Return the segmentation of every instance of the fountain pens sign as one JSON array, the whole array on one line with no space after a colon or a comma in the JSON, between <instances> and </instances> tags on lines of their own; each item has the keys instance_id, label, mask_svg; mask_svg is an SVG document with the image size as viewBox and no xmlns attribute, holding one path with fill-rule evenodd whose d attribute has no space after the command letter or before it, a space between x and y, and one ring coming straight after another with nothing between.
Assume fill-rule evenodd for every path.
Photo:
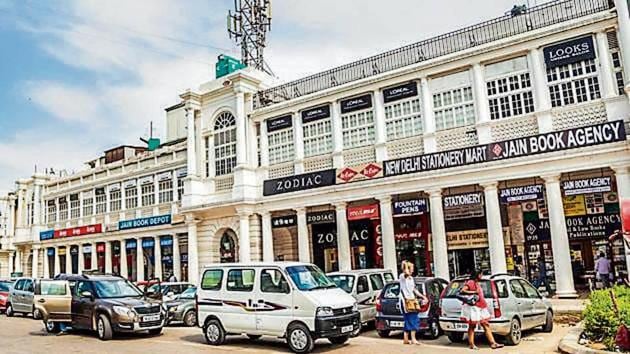
<instances>
[{"instance_id":1,"label":"fountain pens sign","mask_svg":"<svg viewBox=\"0 0 630 354\"><path fill-rule=\"evenodd\" d=\"M146 227L162 225L169 224L171 223L171 217L170 213L169 214L157 216L141 218L136 219L119 221L119 230L133 229L142 227Z\"/></svg>"},{"instance_id":2,"label":"fountain pens sign","mask_svg":"<svg viewBox=\"0 0 630 354\"><path fill-rule=\"evenodd\" d=\"M596 58L592 35L567 41L559 44L546 47L543 50L545 58L545 63L548 69L564 65L592 59Z\"/></svg>"}]
</instances>

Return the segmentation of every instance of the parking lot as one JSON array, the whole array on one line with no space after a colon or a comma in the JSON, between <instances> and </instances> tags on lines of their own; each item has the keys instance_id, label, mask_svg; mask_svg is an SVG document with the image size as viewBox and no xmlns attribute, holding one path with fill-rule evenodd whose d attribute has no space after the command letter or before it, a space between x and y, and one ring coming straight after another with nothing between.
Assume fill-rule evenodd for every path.
<instances>
[{"instance_id":1,"label":"parking lot","mask_svg":"<svg viewBox=\"0 0 630 354\"><path fill-rule=\"evenodd\" d=\"M10 318L0 314L0 346L2 353L10 354L25 353L114 353L118 354L129 353L204 353L210 352L217 353L288 353L289 351L283 340L266 337L254 343L246 337L229 337L226 345L218 348L207 346L200 329L181 327L166 327L161 335L153 337L133 336L118 336L113 340L105 342L98 340L95 334L83 332L59 336L46 334L41 322L19 316ZM420 351L435 353L449 353L470 352L464 344L452 344L443 336L436 340L422 340L422 346L403 345L400 336L393 335L390 339L379 338L374 330L368 330L344 345L335 346L324 340L318 341L314 352L324 353L328 352L365 354L372 353L416 353ZM516 347L506 347L498 351L504 353L555 353L560 338L568 331L569 327L562 325L557 325L552 333L531 332L526 334L520 345ZM487 348L487 344L480 340L481 352L496 352Z\"/></svg>"}]
</instances>

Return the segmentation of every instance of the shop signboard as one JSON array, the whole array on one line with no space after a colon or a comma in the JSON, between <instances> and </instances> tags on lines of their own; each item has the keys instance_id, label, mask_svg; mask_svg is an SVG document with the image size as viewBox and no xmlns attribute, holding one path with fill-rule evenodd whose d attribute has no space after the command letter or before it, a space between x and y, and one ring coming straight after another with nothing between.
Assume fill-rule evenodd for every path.
<instances>
[{"instance_id":1,"label":"shop signboard","mask_svg":"<svg viewBox=\"0 0 630 354\"><path fill-rule=\"evenodd\" d=\"M40 241L43 241L53 239L55 231L53 230L48 230L40 232Z\"/></svg>"},{"instance_id":2,"label":"shop signboard","mask_svg":"<svg viewBox=\"0 0 630 354\"><path fill-rule=\"evenodd\" d=\"M154 179L153 180L153 175L149 175L151 176L145 176L138 179L138 182L140 185L144 185L153 183Z\"/></svg>"},{"instance_id":3,"label":"shop signboard","mask_svg":"<svg viewBox=\"0 0 630 354\"><path fill-rule=\"evenodd\" d=\"M142 240L142 244L141 242L142 248L150 248L154 247L155 243L154 239L152 238L145 238L143 239Z\"/></svg>"},{"instance_id":4,"label":"shop signboard","mask_svg":"<svg viewBox=\"0 0 630 354\"><path fill-rule=\"evenodd\" d=\"M301 116L303 124L306 124L318 120L327 118L331 116L330 111L330 104L319 106L311 108L301 111Z\"/></svg>"},{"instance_id":5,"label":"shop signboard","mask_svg":"<svg viewBox=\"0 0 630 354\"><path fill-rule=\"evenodd\" d=\"M157 180L159 181L163 181L172 179L172 173L171 171L167 171L162 173L161 173L157 175Z\"/></svg>"},{"instance_id":6,"label":"shop signboard","mask_svg":"<svg viewBox=\"0 0 630 354\"><path fill-rule=\"evenodd\" d=\"M86 245L82 247L82 250L84 254L87 253L91 253L92 248L91 245Z\"/></svg>"},{"instance_id":7,"label":"shop signboard","mask_svg":"<svg viewBox=\"0 0 630 354\"><path fill-rule=\"evenodd\" d=\"M416 81L412 81L407 83L393 87L383 89L383 95L384 103L387 103L406 98L413 97L418 95L418 90Z\"/></svg>"},{"instance_id":8,"label":"shop signboard","mask_svg":"<svg viewBox=\"0 0 630 354\"><path fill-rule=\"evenodd\" d=\"M335 184L336 173L336 169L329 169L320 171L280 178L264 181L263 194L265 196L269 196L279 194L311 189L326 186L330 186Z\"/></svg>"},{"instance_id":9,"label":"shop signboard","mask_svg":"<svg viewBox=\"0 0 630 354\"><path fill-rule=\"evenodd\" d=\"M563 197L563 205L565 216L578 216L587 214L585 200L584 195L572 195Z\"/></svg>"},{"instance_id":10,"label":"shop signboard","mask_svg":"<svg viewBox=\"0 0 630 354\"><path fill-rule=\"evenodd\" d=\"M483 192L471 192L473 193L468 193L445 196L443 197L444 215L445 220L465 219L477 217L483 217L485 214L483 199Z\"/></svg>"},{"instance_id":11,"label":"shop signboard","mask_svg":"<svg viewBox=\"0 0 630 354\"><path fill-rule=\"evenodd\" d=\"M156 216L140 218L128 220L123 220L119 221L118 228L120 230L134 229L136 228L156 226L168 224L171 224L171 214L166 214L164 215Z\"/></svg>"},{"instance_id":12,"label":"shop signboard","mask_svg":"<svg viewBox=\"0 0 630 354\"><path fill-rule=\"evenodd\" d=\"M518 202L530 200L535 200L543 198L543 185L537 184L538 185L533 185L513 187L504 188L499 190L499 195L501 202L506 204L513 202Z\"/></svg>"},{"instance_id":13,"label":"shop signboard","mask_svg":"<svg viewBox=\"0 0 630 354\"><path fill-rule=\"evenodd\" d=\"M306 214L307 224L321 224L336 223L336 214L335 210L329 210L327 211L311 212Z\"/></svg>"},{"instance_id":14,"label":"shop signboard","mask_svg":"<svg viewBox=\"0 0 630 354\"><path fill-rule=\"evenodd\" d=\"M55 230L53 238L61 238L66 237L79 236L91 234L100 233L102 232L102 224L93 224L95 225L90 225L71 228L64 229L60 230Z\"/></svg>"},{"instance_id":15,"label":"shop signboard","mask_svg":"<svg viewBox=\"0 0 630 354\"><path fill-rule=\"evenodd\" d=\"M177 178L182 178L187 176L187 167L184 167L177 170L176 173Z\"/></svg>"},{"instance_id":16,"label":"shop signboard","mask_svg":"<svg viewBox=\"0 0 630 354\"><path fill-rule=\"evenodd\" d=\"M137 246L137 241L135 239L131 239L126 241L126 249L135 249Z\"/></svg>"},{"instance_id":17,"label":"shop signboard","mask_svg":"<svg viewBox=\"0 0 630 354\"><path fill-rule=\"evenodd\" d=\"M137 183L138 182L134 179L130 180L128 180L123 183L125 189L126 188L135 188Z\"/></svg>"},{"instance_id":18,"label":"shop signboard","mask_svg":"<svg viewBox=\"0 0 630 354\"><path fill-rule=\"evenodd\" d=\"M99 253L104 253L105 251L105 244L103 243L98 243L96 246L96 251Z\"/></svg>"},{"instance_id":19,"label":"shop signboard","mask_svg":"<svg viewBox=\"0 0 630 354\"><path fill-rule=\"evenodd\" d=\"M336 180L336 184L341 184L379 178L383 177L383 168L381 163L371 162L373 163L364 164L356 166L350 167L341 168L337 169Z\"/></svg>"},{"instance_id":20,"label":"shop signboard","mask_svg":"<svg viewBox=\"0 0 630 354\"><path fill-rule=\"evenodd\" d=\"M612 182L610 176L603 177L599 177L573 180L562 181L562 188L565 196L569 196L576 195L593 193L610 192L612 189Z\"/></svg>"},{"instance_id":21,"label":"shop signboard","mask_svg":"<svg viewBox=\"0 0 630 354\"><path fill-rule=\"evenodd\" d=\"M112 192L117 191L121 190L120 189L120 183L114 183L116 184L112 184L108 186L108 191Z\"/></svg>"},{"instance_id":22,"label":"shop signboard","mask_svg":"<svg viewBox=\"0 0 630 354\"><path fill-rule=\"evenodd\" d=\"M314 229L313 234L313 242L316 246L314 247L325 248L332 247L336 248L337 246L336 230L332 227L327 227L318 227Z\"/></svg>"},{"instance_id":23,"label":"shop signboard","mask_svg":"<svg viewBox=\"0 0 630 354\"><path fill-rule=\"evenodd\" d=\"M173 245L173 241L172 237L168 236L170 237L164 237L160 238L160 245L163 246L171 246Z\"/></svg>"},{"instance_id":24,"label":"shop signboard","mask_svg":"<svg viewBox=\"0 0 630 354\"><path fill-rule=\"evenodd\" d=\"M47 251L47 255L50 256L54 256L55 254L55 249L53 248L48 248Z\"/></svg>"},{"instance_id":25,"label":"shop signboard","mask_svg":"<svg viewBox=\"0 0 630 354\"><path fill-rule=\"evenodd\" d=\"M341 113L343 114L372 107L372 97L370 93L340 101Z\"/></svg>"},{"instance_id":26,"label":"shop signboard","mask_svg":"<svg viewBox=\"0 0 630 354\"><path fill-rule=\"evenodd\" d=\"M452 232L446 232L448 250L486 248L489 246L487 229L476 229L474 230L468 230ZM505 245L509 245L509 228L503 228L503 236Z\"/></svg>"},{"instance_id":27,"label":"shop signboard","mask_svg":"<svg viewBox=\"0 0 630 354\"><path fill-rule=\"evenodd\" d=\"M612 235L617 230L621 230L621 218L619 214L601 214L599 215L585 215L566 218L567 229L568 235L570 240L585 239L606 239Z\"/></svg>"},{"instance_id":28,"label":"shop signboard","mask_svg":"<svg viewBox=\"0 0 630 354\"><path fill-rule=\"evenodd\" d=\"M290 114L279 117L265 120L267 121L266 122L267 132L272 132L292 127L292 116L293 115Z\"/></svg>"},{"instance_id":29,"label":"shop signboard","mask_svg":"<svg viewBox=\"0 0 630 354\"><path fill-rule=\"evenodd\" d=\"M428 202L426 198L414 198L416 199L402 200L392 202L393 216L410 215L417 215L422 214L427 212L428 208Z\"/></svg>"},{"instance_id":30,"label":"shop signboard","mask_svg":"<svg viewBox=\"0 0 630 354\"><path fill-rule=\"evenodd\" d=\"M379 218L379 204L371 204L369 205L358 206L348 207L347 210L347 220L350 221L366 219L375 219Z\"/></svg>"},{"instance_id":31,"label":"shop signboard","mask_svg":"<svg viewBox=\"0 0 630 354\"><path fill-rule=\"evenodd\" d=\"M545 47L543 51L545 59L546 68L552 68L585 60L593 59L596 57L594 45L592 36L588 36L574 39L557 44Z\"/></svg>"},{"instance_id":32,"label":"shop signboard","mask_svg":"<svg viewBox=\"0 0 630 354\"><path fill-rule=\"evenodd\" d=\"M296 226L297 224L297 216L295 215L284 215L286 216L273 217L271 220L272 228L280 228Z\"/></svg>"},{"instance_id":33,"label":"shop signboard","mask_svg":"<svg viewBox=\"0 0 630 354\"><path fill-rule=\"evenodd\" d=\"M77 255L79 252L78 247L72 247L70 250L70 254L73 255Z\"/></svg>"}]
</instances>

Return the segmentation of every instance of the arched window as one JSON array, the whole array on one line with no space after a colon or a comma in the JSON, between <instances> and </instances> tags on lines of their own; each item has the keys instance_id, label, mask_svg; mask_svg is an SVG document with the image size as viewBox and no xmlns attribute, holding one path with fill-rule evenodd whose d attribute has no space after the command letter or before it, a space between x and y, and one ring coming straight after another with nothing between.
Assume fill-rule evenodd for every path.
<instances>
[{"instance_id":1,"label":"arched window","mask_svg":"<svg viewBox=\"0 0 630 354\"><path fill-rule=\"evenodd\" d=\"M222 236L220 242L220 263L231 263L236 261L236 255L235 242L232 236L228 230Z\"/></svg>"},{"instance_id":2,"label":"arched window","mask_svg":"<svg viewBox=\"0 0 630 354\"><path fill-rule=\"evenodd\" d=\"M214 126L214 151L215 175L218 176L231 174L236 164L236 123L235 118L230 112L223 112L216 118Z\"/></svg>"}]
</instances>

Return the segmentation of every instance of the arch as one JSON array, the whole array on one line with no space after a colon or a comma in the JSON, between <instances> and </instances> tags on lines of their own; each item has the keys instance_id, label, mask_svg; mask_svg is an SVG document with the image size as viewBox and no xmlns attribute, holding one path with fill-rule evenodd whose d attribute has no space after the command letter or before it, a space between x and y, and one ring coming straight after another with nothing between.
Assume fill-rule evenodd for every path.
<instances>
[{"instance_id":1,"label":"arch","mask_svg":"<svg viewBox=\"0 0 630 354\"><path fill-rule=\"evenodd\" d=\"M218 245L219 259L219 263L229 263L238 262L238 240L235 232L230 228L219 230L217 237L219 241Z\"/></svg>"},{"instance_id":2,"label":"arch","mask_svg":"<svg viewBox=\"0 0 630 354\"><path fill-rule=\"evenodd\" d=\"M236 138L236 119L234 115L228 111L223 111L215 117L213 128L214 150L213 156L214 158L215 176L219 176L231 174L236 164L237 157Z\"/></svg>"}]
</instances>

